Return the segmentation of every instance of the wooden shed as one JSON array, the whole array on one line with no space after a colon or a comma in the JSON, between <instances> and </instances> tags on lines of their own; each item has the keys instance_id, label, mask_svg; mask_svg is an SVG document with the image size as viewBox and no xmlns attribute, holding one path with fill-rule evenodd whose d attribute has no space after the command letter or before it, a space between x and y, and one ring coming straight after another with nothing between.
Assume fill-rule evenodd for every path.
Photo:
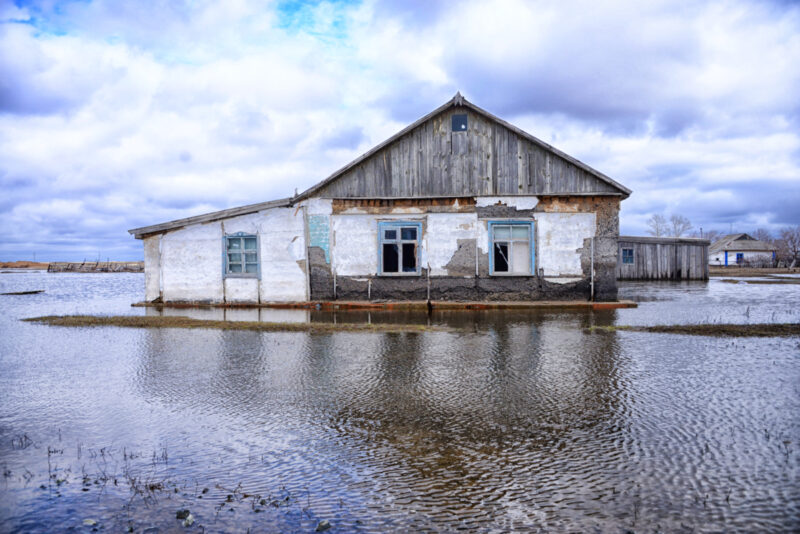
<instances>
[{"instance_id":1,"label":"wooden shed","mask_svg":"<svg viewBox=\"0 0 800 534\"><path fill-rule=\"evenodd\" d=\"M618 245L617 280L707 280L709 275L708 270L708 254L710 241L706 239L663 237L620 236Z\"/></svg>"}]
</instances>

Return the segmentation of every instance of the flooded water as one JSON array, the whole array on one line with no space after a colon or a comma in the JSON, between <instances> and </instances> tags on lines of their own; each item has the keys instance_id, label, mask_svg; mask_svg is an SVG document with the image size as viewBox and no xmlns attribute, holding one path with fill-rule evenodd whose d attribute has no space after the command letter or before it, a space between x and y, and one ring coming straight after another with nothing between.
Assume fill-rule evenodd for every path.
<instances>
[{"instance_id":1,"label":"flooded water","mask_svg":"<svg viewBox=\"0 0 800 534\"><path fill-rule=\"evenodd\" d=\"M144 314L147 310L129 307L143 295L142 274L0 273L0 292L45 289L41 295L0 296L0 532L104 531L311 532L325 519L333 532L377 532L421 530L635 532L786 532L800 529L800 338L720 338L619 331L590 331L592 325L800 322L800 285L697 283L623 284L620 297L639 301L640 308L611 311L463 312L416 314L287 312L280 318L265 311L236 310L225 315L233 319L356 321L409 321L451 325L458 330L407 334L345 332L324 334L203 330L52 327L20 322L19 318L50 314ZM196 522L184 528L175 512L188 508ZM190 311L207 317L222 311Z\"/></svg>"}]
</instances>

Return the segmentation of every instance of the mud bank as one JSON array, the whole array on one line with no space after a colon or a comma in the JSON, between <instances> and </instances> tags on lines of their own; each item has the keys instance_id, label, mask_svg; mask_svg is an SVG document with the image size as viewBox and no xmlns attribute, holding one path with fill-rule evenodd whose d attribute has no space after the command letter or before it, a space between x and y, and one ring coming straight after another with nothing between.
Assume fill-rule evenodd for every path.
<instances>
[{"instance_id":1,"label":"mud bank","mask_svg":"<svg viewBox=\"0 0 800 534\"><path fill-rule=\"evenodd\" d=\"M320 323L285 323L238 321L227 321L194 319L183 316L106 316L73 315L69 316L47 316L22 319L24 321L56 326L77 327L94 327L111 326L131 328L192 328L273 332L294 332L327 333L347 331L354 332L409 333L431 331L443 331L449 329L424 325L398 324Z\"/></svg>"},{"instance_id":2,"label":"mud bank","mask_svg":"<svg viewBox=\"0 0 800 534\"><path fill-rule=\"evenodd\" d=\"M777 324L717 324L683 325L635 326L596 326L591 328L592 331L626 331L680 334L701 336L724 337L791 337L800 336L800 324L781 323Z\"/></svg>"}]
</instances>

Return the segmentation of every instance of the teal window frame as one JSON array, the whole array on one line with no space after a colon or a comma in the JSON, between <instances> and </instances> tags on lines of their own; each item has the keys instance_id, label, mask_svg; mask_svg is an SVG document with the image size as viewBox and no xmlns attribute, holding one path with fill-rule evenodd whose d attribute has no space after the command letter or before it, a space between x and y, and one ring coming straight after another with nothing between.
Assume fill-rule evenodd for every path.
<instances>
[{"instance_id":1,"label":"teal window frame","mask_svg":"<svg viewBox=\"0 0 800 534\"><path fill-rule=\"evenodd\" d=\"M635 264L634 257L634 248L622 248L622 264Z\"/></svg>"},{"instance_id":2,"label":"teal window frame","mask_svg":"<svg viewBox=\"0 0 800 534\"><path fill-rule=\"evenodd\" d=\"M415 221L380 221L378 224L378 275L390 277L399 276L421 276L421 251L422 223ZM398 272L384 271L383 252L383 248L384 244L399 244L398 251ZM410 244L415 243L415 257L416 271L402 272L402 254L403 244ZM402 239L402 228L414 228L416 231L416 240ZM396 238L388 240L385 236L385 230L397 230Z\"/></svg>"},{"instance_id":3,"label":"teal window frame","mask_svg":"<svg viewBox=\"0 0 800 534\"><path fill-rule=\"evenodd\" d=\"M242 232L224 235L222 239L222 270L224 278L246 278L261 279L260 242L260 237L256 234L249 234ZM248 261L247 257L255 254L255 262ZM248 272L247 267L255 265L255 270ZM254 249L250 247L254 239L255 245ZM237 253L239 256L240 261L235 261ZM236 266L239 266L240 271L236 271ZM238 247L233 244L238 242Z\"/></svg>"},{"instance_id":4,"label":"teal window frame","mask_svg":"<svg viewBox=\"0 0 800 534\"><path fill-rule=\"evenodd\" d=\"M488 221L489 247L489 258L490 276L535 276L536 271L535 236L535 221L513 220ZM501 271L496 272L494 262L495 233L498 227L505 226L528 227L528 239L530 251L530 273L521 273ZM513 242L515 238L509 240Z\"/></svg>"}]
</instances>

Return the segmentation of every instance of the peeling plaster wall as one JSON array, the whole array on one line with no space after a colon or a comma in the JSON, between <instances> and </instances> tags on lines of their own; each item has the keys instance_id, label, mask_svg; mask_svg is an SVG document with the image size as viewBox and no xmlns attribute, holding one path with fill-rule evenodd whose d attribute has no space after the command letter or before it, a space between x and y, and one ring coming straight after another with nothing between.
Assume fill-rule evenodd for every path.
<instances>
[{"instance_id":1,"label":"peeling plaster wall","mask_svg":"<svg viewBox=\"0 0 800 534\"><path fill-rule=\"evenodd\" d=\"M157 235L143 238L145 270L145 301L153 301L161 296L161 258L160 245L161 235Z\"/></svg>"},{"instance_id":2,"label":"peeling plaster wall","mask_svg":"<svg viewBox=\"0 0 800 534\"><path fill-rule=\"evenodd\" d=\"M427 215L427 226L424 238L423 247L427 252L428 263L422 267L430 267L430 276L445 276L451 274L451 271L456 271L455 275L468 276L474 276L475 270L474 242L476 238L478 221L475 213L462 214L458 213L448 214L441 213ZM474 243L472 247L473 252L471 258L465 258L460 263L466 265L449 265L459 247L459 240L463 242L470 240Z\"/></svg>"},{"instance_id":3,"label":"peeling plaster wall","mask_svg":"<svg viewBox=\"0 0 800 534\"><path fill-rule=\"evenodd\" d=\"M476 206L479 207L488 207L498 205L502 205L520 210L531 210L535 208L539 201L538 197L532 196L497 196L495 197L477 197Z\"/></svg>"},{"instance_id":4,"label":"peeling plaster wall","mask_svg":"<svg viewBox=\"0 0 800 534\"><path fill-rule=\"evenodd\" d=\"M425 199L414 199L415 206L396 205L382 200L369 201L368 209L337 205L335 200L311 199L291 208L273 208L252 214L184 228L145 239L146 297L150 301L162 294L164 301L182 301L247 303L338 299L420 299L465 300L510 300L583 298L589 295L591 237L595 237L595 294L609 299L616 298L615 267L619 200L609 198L537 197L482 197L463 209L449 200L431 199L431 210L417 215ZM537 268L542 268L544 277L490 277L488 271L489 239L487 221L507 218L536 221L535 241ZM378 277L378 222L389 220L422 222L421 276ZM222 278L222 235L240 232L259 235L261 278Z\"/></svg>"},{"instance_id":5,"label":"peeling plaster wall","mask_svg":"<svg viewBox=\"0 0 800 534\"><path fill-rule=\"evenodd\" d=\"M306 258L306 249L303 210L299 208L274 208L259 213L258 233L260 237L261 266L260 301L265 302L276 302L299 301L307 299Z\"/></svg>"},{"instance_id":6,"label":"peeling plaster wall","mask_svg":"<svg viewBox=\"0 0 800 534\"><path fill-rule=\"evenodd\" d=\"M539 268L543 269L544 276L548 277L561 276L584 277L580 249L584 248L584 240L593 237L595 233L595 213L538 213L536 217L538 241L537 249Z\"/></svg>"}]
</instances>

